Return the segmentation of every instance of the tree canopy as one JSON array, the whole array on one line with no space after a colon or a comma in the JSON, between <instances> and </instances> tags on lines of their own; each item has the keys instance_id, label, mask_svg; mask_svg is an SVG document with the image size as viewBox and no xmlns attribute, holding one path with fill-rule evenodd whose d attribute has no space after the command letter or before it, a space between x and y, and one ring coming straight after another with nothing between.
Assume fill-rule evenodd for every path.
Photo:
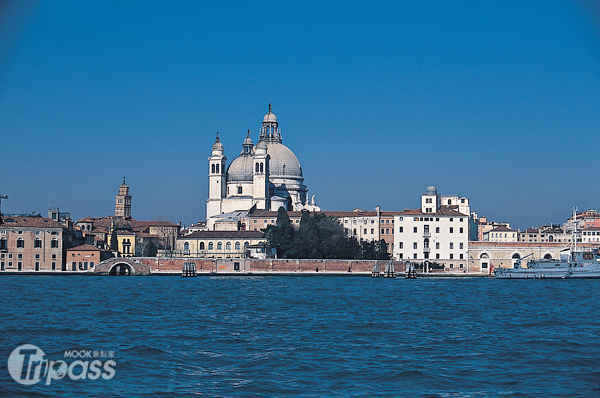
<instances>
[{"instance_id":1,"label":"tree canopy","mask_svg":"<svg viewBox=\"0 0 600 398\"><path fill-rule=\"evenodd\" d=\"M384 240L378 241L359 241L355 238L346 236L344 229L337 218L325 216L322 212L311 216L308 211L303 211L298 230L294 230L287 213L283 208L278 209L277 221L275 225L269 225L264 231L264 236L271 247L277 248L277 254L279 258L308 259L389 259L387 252L387 246Z\"/></svg>"}]
</instances>

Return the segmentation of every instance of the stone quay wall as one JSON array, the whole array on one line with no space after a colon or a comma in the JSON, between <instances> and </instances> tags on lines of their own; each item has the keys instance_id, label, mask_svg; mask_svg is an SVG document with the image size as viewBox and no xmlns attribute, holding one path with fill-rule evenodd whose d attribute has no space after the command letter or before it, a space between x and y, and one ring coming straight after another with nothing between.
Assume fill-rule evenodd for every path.
<instances>
[{"instance_id":1,"label":"stone quay wall","mask_svg":"<svg viewBox=\"0 0 600 398\"><path fill-rule=\"evenodd\" d=\"M212 274L216 273L231 274L246 274L253 273L260 274L295 273L308 273L312 274L321 273L371 273L375 263L379 261L381 273L385 270L385 264L390 260L318 260L302 259L298 260L282 259L218 259L196 258L135 258L138 262L150 267L151 274L181 274L185 262L194 262L197 274ZM392 261L396 274L405 272L404 262Z\"/></svg>"}]
</instances>

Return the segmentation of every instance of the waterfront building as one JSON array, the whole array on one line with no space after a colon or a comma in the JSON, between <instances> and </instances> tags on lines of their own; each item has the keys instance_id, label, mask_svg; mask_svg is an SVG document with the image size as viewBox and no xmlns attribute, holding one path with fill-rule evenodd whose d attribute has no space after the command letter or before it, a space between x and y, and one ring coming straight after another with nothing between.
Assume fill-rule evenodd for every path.
<instances>
[{"instance_id":1,"label":"waterfront building","mask_svg":"<svg viewBox=\"0 0 600 398\"><path fill-rule=\"evenodd\" d=\"M242 145L242 152L227 167L227 158L224 154L224 147L218 135L212 147L212 153L209 159L209 197L206 201L206 213L208 229L212 231L216 216L226 213L249 210L254 207L259 210L276 211L282 206L288 211L320 211L313 197L309 199L300 164L295 154L283 144L277 118L272 112L270 103L269 112L264 116L257 144L253 144L249 131Z\"/></svg>"},{"instance_id":2,"label":"waterfront building","mask_svg":"<svg viewBox=\"0 0 600 398\"><path fill-rule=\"evenodd\" d=\"M251 247L255 247L266 242L261 231L195 231L177 238L173 257L208 258L246 258L246 251Z\"/></svg>"},{"instance_id":3,"label":"waterfront building","mask_svg":"<svg viewBox=\"0 0 600 398\"><path fill-rule=\"evenodd\" d=\"M421 208L412 210L405 210L395 215L394 220L395 231L394 238L394 258L399 261L406 260L421 262L425 261L442 263L447 270L465 270L468 256L469 228L469 218L470 210L468 198L456 196L444 196L438 195L436 186L429 186L421 198Z\"/></svg>"},{"instance_id":4,"label":"waterfront building","mask_svg":"<svg viewBox=\"0 0 600 398\"><path fill-rule=\"evenodd\" d=\"M594 243L598 246L600 246L600 227L592 226L586 226L581 232L581 241L584 243Z\"/></svg>"},{"instance_id":5,"label":"waterfront building","mask_svg":"<svg viewBox=\"0 0 600 398\"><path fill-rule=\"evenodd\" d=\"M79 235L72 228L72 224L64 225L49 218L37 217L24 217L12 217L0 218L0 271L58 271L65 270L63 258L65 250L80 243Z\"/></svg>"},{"instance_id":6,"label":"waterfront building","mask_svg":"<svg viewBox=\"0 0 600 398\"><path fill-rule=\"evenodd\" d=\"M83 244L66 250L66 255L65 260L66 266L66 270L71 271L80 271L84 272L88 270L93 270L97 264L113 256L111 252L88 244Z\"/></svg>"},{"instance_id":7,"label":"waterfront building","mask_svg":"<svg viewBox=\"0 0 600 398\"><path fill-rule=\"evenodd\" d=\"M571 242L572 238L572 232L566 233L562 230L564 229L557 225L552 224L536 228L529 228L518 233L519 241L524 242L558 242L560 243ZM581 238L578 233L577 240L581 243Z\"/></svg>"},{"instance_id":8,"label":"waterfront building","mask_svg":"<svg viewBox=\"0 0 600 398\"><path fill-rule=\"evenodd\" d=\"M472 242L469 242L469 272L491 273L493 269L500 266L504 268L512 268L517 260L522 259L521 267L526 267L528 259L560 259L561 254L568 253L570 246L570 242ZM578 245L578 249L590 249L597 246L589 243Z\"/></svg>"}]
</instances>

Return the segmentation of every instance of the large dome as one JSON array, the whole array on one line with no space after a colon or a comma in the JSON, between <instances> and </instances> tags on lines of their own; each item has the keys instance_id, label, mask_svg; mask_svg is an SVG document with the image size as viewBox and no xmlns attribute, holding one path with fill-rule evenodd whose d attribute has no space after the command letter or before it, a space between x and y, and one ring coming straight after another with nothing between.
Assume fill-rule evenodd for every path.
<instances>
[{"instance_id":1,"label":"large dome","mask_svg":"<svg viewBox=\"0 0 600 398\"><path fill-rule=\"evenodd\" d=\"M253 160L252 156L247 156L241 155L232 161L227 170L227 182L253 182L253 172L252 168L253 164Z\"/></svg>"},{"instance_id":2,"label":"large dome","mask_svg":"<svg viewBox=\"0 0 600 398\"><path fill-rule=\"evenodd\" d=\"M271 176L292 177L302 177L302 172L300 164L294 153L288 148L282 144L277 142L267 142L267 152L270 156L269 165L269 172Z\"/></svg>"}]
</instances>

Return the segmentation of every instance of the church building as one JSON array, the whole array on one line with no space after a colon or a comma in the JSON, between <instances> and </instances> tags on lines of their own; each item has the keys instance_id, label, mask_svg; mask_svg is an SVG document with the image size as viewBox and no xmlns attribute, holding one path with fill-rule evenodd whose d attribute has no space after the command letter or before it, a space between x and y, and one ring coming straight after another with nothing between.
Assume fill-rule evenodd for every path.
<instances>
[{"instance_id":1,"label":"church building","mask_svg":"<svg viewBox=\"0 0 600 398\"><path fill-rule=\"evenodd\" d=\"M272 113L271 104L269 104L269 112L265 115L257 144L253 144L249 131L242 145L242 152L227 166L227 159L224 153L224 148L217 133L216 140L212 148L212 154L209 158L209 197L206 202L206 220L222 214L253 209L276 211L282 206L289 211L321 211L315 202L314 196L309 200L299 161L293 152L283 144L276 116Z\"/></svg>"}]
</instances>

